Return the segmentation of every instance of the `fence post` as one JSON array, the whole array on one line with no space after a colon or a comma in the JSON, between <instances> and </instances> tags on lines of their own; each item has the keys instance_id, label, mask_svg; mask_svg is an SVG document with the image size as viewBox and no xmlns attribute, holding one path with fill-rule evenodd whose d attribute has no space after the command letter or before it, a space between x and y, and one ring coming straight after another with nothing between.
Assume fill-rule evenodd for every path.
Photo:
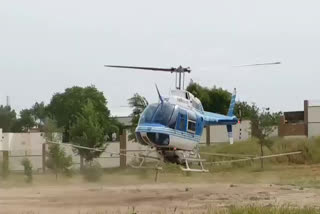
<instances>
[{"instance_id":1,"label":"fence post","mask_svg":"<svg viewBox=\"0 0 320 214\"><path fill-rule=\"evenodd\" d=\"M3 151L3 171L2 169L3 173L3 177L7 177L9 173L9 151Z\"/></svg>"},{"instance_id":2,"label":"fence post","mask_svg":"<svg viewBox=\"0 0 320 214\"><path fill-rule=\"evenodd\" d=\"M206 145L209 146L210 146L211 135L209 134L211 134L210 131L210 126L207 126L206 129Z\"/></svg>"},{"instance_id":3,"label":"fence post","mask_svg":"<svg viewBox=\"0 0 320 214\"><path fill-rule=\"evenodd\" d=\"M127 140L127 131L128 130L124 129L122 135L120 135L120 166L121 168L125 168L126 166L126 156Z\"/></svg>"},{"instance_id":4,"label":"fence post","mask_svg":"<svg viewBox=\"0 0 320 214\"><path fill-rule=\"evenodd\" d=\"M43 143L42 146L42 170L44 174L46 170L46 143Z\"/></svg>"},{"instance_id":5,"label":"fence post","mask_svg":"<svg viewBox=\"0 0 320 214\"><path fill-rule=\"evenodd\" d=\"M84 159L82 155L80 153L80 171L84 170L83 169L84 163Z\"/></svg>"}]
</instances>

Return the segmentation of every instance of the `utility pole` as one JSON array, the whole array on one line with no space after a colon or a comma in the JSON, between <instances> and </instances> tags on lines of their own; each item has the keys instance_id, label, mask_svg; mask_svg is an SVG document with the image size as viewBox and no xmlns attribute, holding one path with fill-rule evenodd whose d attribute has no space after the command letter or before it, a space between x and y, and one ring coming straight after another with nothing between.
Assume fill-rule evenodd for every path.
<instances>
[{"instance_id":1,"label":"utility pole","mask_svg":"<svg viewBox=\"0 0 320 214\"><path fill-rule=\"evenodd\" d=\"M6 106L9 107L10 105L10 99L8 95L6 98Z\"/></svg>"}]
</instances>

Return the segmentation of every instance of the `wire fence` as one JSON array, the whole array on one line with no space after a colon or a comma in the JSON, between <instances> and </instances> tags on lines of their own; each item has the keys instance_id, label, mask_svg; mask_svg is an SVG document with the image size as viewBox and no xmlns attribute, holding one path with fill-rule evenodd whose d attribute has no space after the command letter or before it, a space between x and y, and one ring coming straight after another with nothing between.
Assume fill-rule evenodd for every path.
<instances>
[{"instance_id":1,"label":"wire fence","mask_svg":"<svg viewBox=\"0 0 320 214\"><path fill-rule=\"evenodd\" d=\"M7 152L8 159L9 165L9 171L17 171L15 172L23 171L24 169L21 163L23 159L27 158L31 161L34 171L39 172L44 172L46 169L46 164L48 148L48 144L39 144L37 145L33 145L32 149L28 148L22 149L15 149ZM120 167L120 158L121 160L120 151L120 142L113 142L109 143L105 151L98 158L93 159L100 164L102 168L109 168ZM135 156L138 156L139 152L147 150L144 146L134 142L127 142L127 149L126 153L129 153L126 158L126 165L133 161ZM77 150L70 146L63 144L59 144L63 148L67 155L72 157L72 168L76 170L80 168L81 164L81 160L80 156L75 151ZM0 152L0 162L3 162L5 151Z\"/></svg>"}]
</instances>

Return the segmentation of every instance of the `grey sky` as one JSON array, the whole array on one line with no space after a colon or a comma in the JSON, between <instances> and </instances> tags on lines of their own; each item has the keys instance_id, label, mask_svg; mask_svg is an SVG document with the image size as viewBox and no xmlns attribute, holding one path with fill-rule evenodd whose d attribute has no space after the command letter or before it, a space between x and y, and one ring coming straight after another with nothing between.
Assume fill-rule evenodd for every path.
<instances>
[{"instance_id":1,"label":"grey sky","mask_svg":"<svg viewBox=\"0 0 320 214\"><path fill-rule=\"evenodd\" d=\"M251 0L217 1L172 1L167 0L157 1L146 0L136 1L86 1L72 0L38 1L30 0L26 1L2 0L0 4L0 104L5 104L5 96L10 95L12 107L16 109L28 108L36 101L49 102L52 95L74 85L85 86L93 84L104 93L108 100L108 105L113 115L125 115L130 113L130 109L119 107L127 104L127 99L137 92L144 96L150 101L157 101L154 83L158 84L160 91L164 94L168 94L170 88L174 88L174 76L166 73L109 69L103 67L104 64L112 64L168 67L182 65L191 67L192 71L186 82L191 78L202 85L222 87L231 91L235 86L238 90L239 99L243 101L255 102L260 106L269 107L273 110L298 110L303 108L303 99L320 99L319 71L320 67L319 53L320 49L320 1L269 0L261 1ZM281 61L282 65L259 67L234 68L234 65L264 62Z\"/></svg>"}]
</instances>

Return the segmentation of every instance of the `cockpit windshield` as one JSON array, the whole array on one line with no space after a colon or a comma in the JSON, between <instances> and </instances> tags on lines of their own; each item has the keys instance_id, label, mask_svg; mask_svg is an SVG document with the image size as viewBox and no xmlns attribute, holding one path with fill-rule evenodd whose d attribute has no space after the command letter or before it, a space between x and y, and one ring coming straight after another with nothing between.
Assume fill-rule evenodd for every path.
<instances>
[{"instance_id":1,"label":"cockpit windshield","mask_svg":"<svg viewBox=\"0 0 320 214\"><path fill-rule=\"evenodd\" d=\"M142 114L140 119L139 124L148 123L156 123L161 124L167 126L170 119L174 110L174 105L167 103L164 103L160 104L152 104L147 107Z\"/></svg>"}]
</instances>

